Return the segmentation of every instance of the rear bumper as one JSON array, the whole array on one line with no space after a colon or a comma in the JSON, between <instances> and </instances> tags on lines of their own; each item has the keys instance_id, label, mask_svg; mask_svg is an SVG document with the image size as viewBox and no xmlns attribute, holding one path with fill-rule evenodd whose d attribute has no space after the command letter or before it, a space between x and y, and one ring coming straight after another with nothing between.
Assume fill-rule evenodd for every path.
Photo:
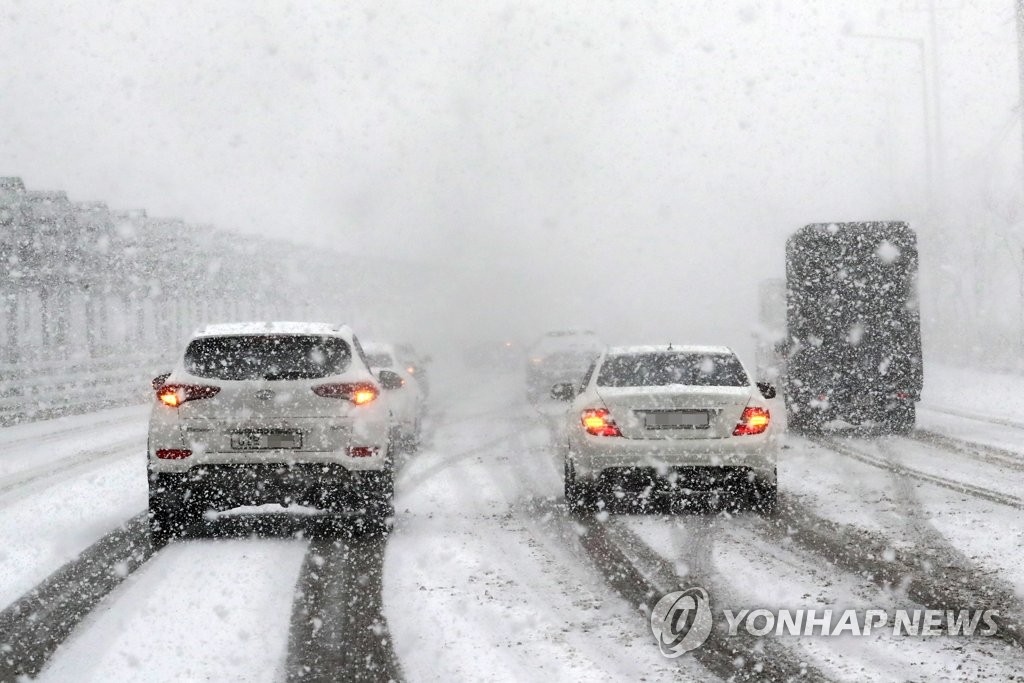
<instances>
[{"instance_id":1,"label":"rear bumper","mask_svg":"<svg viewBox=\"0 0 1024 683\"><path fill-rule=\"evenodd\" d=\"M615 437L578 437L570 442L569 455L579 478L596 481L604 470L626 468L648 468L666 475L677 468L745 468L763 480L774 481L777 461L778 442L772 432L766 434L716 439L668 440L644 440Z\"/></svg>"},{"instance_id":2,"label":"rear bumper","mask_svg":"<svg viewBox=\"0 0 1024 683\"><path fill-rule=\"evenodd\" d=\"M337 465L316 465L302 463L293 465L212 465L196 467L184 473L169 473L150 470L150 489L158 495L164 494L185 499L209 509L228 509L233 507L271 503L306 505L323 509L336 507L353 508L364 507L381 499L387 494L387 477L385 472L379 471L356 472Z\"/></svg>"},{"instance_id":3,"label":"rear bumper","mask_svg":"<svg viewBox=\"0 0 1024 683\"><path fill-rule=\"evenodd\" d=\"M224 453L208 453L194 452L190 457L174 460L156 458L156 448L151 446L149 454L149 467L152 472L186 474L198 468L208 468L220 466L240 468L321 468L325 467L348 471L375 471L382 470L389 466L388 448L387 444L377 444L377 455L358 457L349 456L347 451L329 452L319 452L284 450L276 450Z\"/></svg>"},{"instance_id":4,"label":"rear bumper","mask_svg":"<svg viewBox=\"0 0 1024 683\"><path fill-rule=\"evenodd\" d=\"M805 395L792 396L786 403L791 423L795 413L797 421L817 423L825 423L838 420L847 423L857 425L872 424L914 410L919 397L911 394L904 398L887 395L869 394L865 395L830 396L823 400Z\"/></svg>"},{"instance_id":5,"label":"rear bumper","mask_svg":"<svg viewBox=\"0 0 1024 683\"><path fill-rule=\"evenodd\" d=\"M711 466L688 467L682 466L665 469L645 467L637 467L609 468L602 470L595 482L600 487L636 492L663 493L672 491L693 492L721 490L738 492L749 489L756 479L771 484L775 483L774 473L763 473L747 467Z\"/></svg>"}]
</instances>

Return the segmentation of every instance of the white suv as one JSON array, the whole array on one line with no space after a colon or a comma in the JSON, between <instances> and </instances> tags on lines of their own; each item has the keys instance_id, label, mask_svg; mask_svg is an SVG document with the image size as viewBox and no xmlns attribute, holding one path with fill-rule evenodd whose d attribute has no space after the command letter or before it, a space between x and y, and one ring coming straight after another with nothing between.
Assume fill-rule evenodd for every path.
<instances>
[{"instance_id":1,"label":"white suv","mask_svg":"<svg viewBox=\"0 0 1024 683\"><path fill-rule=\"evenodd\" d=\"M385 391L402 386L399 376L383 371L374 376L350 328L325 324L276 322L211 325L190 340L176 369L154 380L156 394L150 420L148 453L150 529L157 545L176 535L187 535L207 510L268 503L307 505L332 512L338 517L355 516L359 527L383 530L393 514L392 502L394 481L390 437L392 419Z\"/></svg>"}]
</instances>

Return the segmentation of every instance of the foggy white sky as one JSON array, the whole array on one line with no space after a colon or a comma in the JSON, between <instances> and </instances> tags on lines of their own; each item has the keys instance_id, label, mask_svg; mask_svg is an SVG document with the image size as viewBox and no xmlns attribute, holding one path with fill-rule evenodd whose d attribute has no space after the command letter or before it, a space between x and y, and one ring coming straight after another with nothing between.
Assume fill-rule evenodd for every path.
<instances>
[{"instance_id":1,"label":"foggy white sky","mask_svg":"<svg viewBox=\"0 0 1024 683\"><path fill-rule=\"evenodd\" d=\"M436 313L459 313L497 336L506 328L589 324L618 342L658 338L746 344L759 278L781 274L784 236L803 223L824 220L927 217L920 60L913 46L847 37L851 32L928 37L926 1L616 2L163 3L97 2L74 4L0 0L0 174L21 175L31 187L68 189L73 199L91 199L238 230L335 245L345 251L426 261L447 279ZM988 195L1017 194L1020 184L1018 85L1012 0L937 0L945 179L939 211L954 213Z\"/></svg>"}]
</instances>

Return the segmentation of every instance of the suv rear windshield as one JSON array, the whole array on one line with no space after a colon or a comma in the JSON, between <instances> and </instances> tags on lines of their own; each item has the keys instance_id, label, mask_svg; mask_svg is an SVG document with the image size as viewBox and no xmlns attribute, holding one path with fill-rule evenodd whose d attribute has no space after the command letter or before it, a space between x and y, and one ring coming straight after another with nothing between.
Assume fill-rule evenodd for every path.
<instances>
[{"instance_id":1,"label":"suv rear windshield","mask_svg":"<svg viewBox=\"0 0 1024 683\"><path fill-rule=\"evenodd\" d=\"M284 380L315 379L341 373L350 365L351 347L341 338L312 335L241 335L201 338L191 341L185 353L185 368L190 374L201 377L228 380Z\"/></svg>"},{"instance_id":2,"label":"suv rear windshield","mask_svg":"<svg viewBox=\"0 0 1024 683\"><path fill-rule=\"evenodd\" d=\"M597 381L598 386L620 387L681 385L696 386L745 386L749 384L749 380L738 358L731 354L716 353L712 354L690 353L657 352L608 356L601 366Z\"/></svg>"}]
</instances>

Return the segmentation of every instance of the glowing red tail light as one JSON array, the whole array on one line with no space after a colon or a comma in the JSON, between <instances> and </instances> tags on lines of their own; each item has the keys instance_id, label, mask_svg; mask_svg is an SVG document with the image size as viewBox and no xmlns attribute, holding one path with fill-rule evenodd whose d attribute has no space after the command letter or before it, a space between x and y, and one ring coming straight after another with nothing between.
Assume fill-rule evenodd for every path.
<instances>
[{"instance_id":1,"label":"glowing red tail light","mask_svg":"<svg viewBox=\"0 0 1024 683\"><path fill-rule=\"evenodd\" d=\"M189 457L192 455L192 451L187 449L158 449L156 452L156 457L160 459L184 459Z\"/></svg>"},{"instance_id":2,"label":"glowing red tail light","mask_svg":"<svg viewBox=\"0 0 1024 683\"><path fill-rule=\"evenodd\" d=\"M316 395L327 398L346 399L357 405L367 404L375 400L379 395L379 391L376 386L370 383L334 383L315 386L311 389Z\"/></svg>"},{"instance_id":3,"label":"glowing red tail light","mask_svg":"<svg viewBox=\"0 0 1024 683\"><path fill-rule=\"evenodd\" d=\"M622 436L620 430L611 418L608 409L592 409L584 410L581 417L582 424L587 432L592 435L603 436Z\"/></svg>"},{"instance_id":4,"label":"glowing red tail light","mask_svg":"<svg viewBox=\"0 0 1024 683\"><path fill-rule=\"evenodd\" d=\"M755 406L747 406L743 412L740 421L736 426L733 432L733 436L750 435L760 434L766 431L770 422L770 414L767 409Z\"/></svg>"},{"instance_id":5,"label":"glowing red tail light","mask_svg":"<svg viewBox=\"0 0 1024 683\"><path fill-rule=\"evenodd\" d=\"M210 398L214 396L220 392L220 388L215 386L198 385L188 384L168 384L162 386L157 392L157 398L166 405L172 407L177 407L188 401Z\"/></svg>"}]
</instances>

